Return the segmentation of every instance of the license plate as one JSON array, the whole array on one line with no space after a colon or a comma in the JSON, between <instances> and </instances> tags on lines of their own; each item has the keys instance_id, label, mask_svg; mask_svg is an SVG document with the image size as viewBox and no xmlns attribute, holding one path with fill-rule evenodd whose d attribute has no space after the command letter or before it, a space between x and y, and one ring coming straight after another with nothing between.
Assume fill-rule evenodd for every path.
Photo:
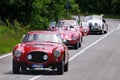
<instances>
[{"instance_id":1,"label":"license plate","mask_svg":"<svg viewBox=\"0 0 120 80\"><path fill-rule=\"evenodd\" d=\"M42 64L38 65L40 64L33 64L32 67L35 68L44 68L44 65Z\"/></svg>"}]
</instances>

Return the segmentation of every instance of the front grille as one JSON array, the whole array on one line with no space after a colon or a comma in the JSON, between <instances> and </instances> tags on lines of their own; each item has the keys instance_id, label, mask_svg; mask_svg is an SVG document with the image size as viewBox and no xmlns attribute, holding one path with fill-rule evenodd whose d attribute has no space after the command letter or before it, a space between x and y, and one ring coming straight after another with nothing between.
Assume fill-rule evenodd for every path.
<instances>
[{"instance_id":1,"label":"front grille","mask_svg":"<svg viewBox=\"0 0 120 80\"><path fill-rule=\"evenodd\" d=\"M38 63L46 62L48 59L44 59L44 57L43 59L44 55L48 55L44 52L40 52L36 51L35 52L31 52L27 55L31 55L32 57L30 60L27 56L28 61Z\"/></svg>"}]
</instances>

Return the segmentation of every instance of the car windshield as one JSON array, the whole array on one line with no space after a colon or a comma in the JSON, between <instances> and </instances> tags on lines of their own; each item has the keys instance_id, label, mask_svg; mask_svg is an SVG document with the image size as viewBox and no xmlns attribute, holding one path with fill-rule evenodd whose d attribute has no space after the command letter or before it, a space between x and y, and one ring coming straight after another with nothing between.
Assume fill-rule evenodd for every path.
<instances>
[{"instance_id":1,"label":"car windshield","mask_svg":"<svg viewBox=\"0 0 120 80\"><path fill-rule=\"evenodd\" d=\"M22 42L25 42L36 41L49 42L62 43L62 39L61 39L60 35L56 34L27 34L22 40Z\"/></svg>"},{"instance_id":2,"label":"car windshield","mask_svg":"<svg viewBox=\"0 0 120 80\"><path fill-rule=\"evenodd\" d=\"M81 22L81 26L84 27L88 26L88 23L86 22Z\"/></svg>"},{"instance_id":3,"label":"car windshield","mask_svg":"<svg viewBox=\"0 0 120 80\"><path fill-rule=\"evenodd\" d=\"M57 24L55 23L57 22L53 21L51 22L50 22L49 26L55 26Z\"/></svg>"},{"instance_id":4,"label":"car windshield","mask_svg":"<svg viewBox=\"0 0 120 80\"><path fill-rule=\"evenodd\" d=\"M78 23L75 21L66 21L62 22L58 22L57 26L59 27L66 26L72 26L70 25L78 26Z\"/></svg>"}]
</instances>

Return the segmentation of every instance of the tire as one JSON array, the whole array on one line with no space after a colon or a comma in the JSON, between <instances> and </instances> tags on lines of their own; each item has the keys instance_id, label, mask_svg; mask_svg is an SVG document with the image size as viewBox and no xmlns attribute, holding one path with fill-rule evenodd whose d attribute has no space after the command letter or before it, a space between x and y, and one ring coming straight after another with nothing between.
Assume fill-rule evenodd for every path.
<instances>
[{"instance_id":1,"label":"tire","mask_svg":"<svg viewBox=\"0 0 120 80\"><path fill-rule=\"evenodd\" d=\"M64 67L64 71L67 72L68 70L69 62L67 62Z\"/></svg>"},{"instance_id":2,"label":"tire","mask_svg":"<svg viewBox=\"0 0 120 80\"><path fill-rule=\"evenodd\" d=\"M102 35L103 34L103 30L99 32L101 33L100 34Z\"/></svg>"},{"instance_id":3,"label":"tire","mask_svg":"<svg viewBox=\"0 0 120 80\"><path fill-rule=\"evenodd\" d=\"M104 34L107 34L107 31L104 31Z\"/></svg>"},{"instance_id":4,"label":"tire","mask_svg":"<svg viewBox=\"0 0 120 80\"><path fill-rule=\"evenodd\" d=\"M16 74L20 73L20 63L16 62L13 58L13 68L12 66L13 70L13 73Z\"/></svg>"},{"instance_id":5,"label":"tire","mask_svg":"<svg viewBox=\"0 0 120 80\"><path fill-rule=\"evenodd\" d=\"M79 42L79 48L81 48L81 42Z\"/></svg>"},{"instance_id":6,"label":"tire","mask_svg":"<svg viewBox=\"0 0 120 80\"><path fill-rule=\"evenodd\" d=\"M57 67L57 72L62 75L64 72L64 61L62 59L62 63L61 61Z\"/></svg>"},{"instance_id":7,"label":"tire","mask_svg":"<svg viewBox=\"0 0 120 80\"><path fill-rule=\"evenodd\" d=\"M26 72L27 70L27 66L25 64L21 64L21 68L22 72Z\"/></svg>"},{"instance_id":8,"label":"tire","mask_svg":"<svg viewBox=\"0 0 120 80\"><path fill-rule=\"evenodd\" d=\"M77 42L74 46L75 49L78 49L80 45L79 46L79 42Z\"/></svg>"},{"instance_id":9,"label":"tire","mask_svg":"<svg viewBox=\"0 0 120 80\"><path fill-rule=\"evenodd\" d=\"M81 48L82 38L79 40L79 48Z\"/></svg>"}]
</instances>

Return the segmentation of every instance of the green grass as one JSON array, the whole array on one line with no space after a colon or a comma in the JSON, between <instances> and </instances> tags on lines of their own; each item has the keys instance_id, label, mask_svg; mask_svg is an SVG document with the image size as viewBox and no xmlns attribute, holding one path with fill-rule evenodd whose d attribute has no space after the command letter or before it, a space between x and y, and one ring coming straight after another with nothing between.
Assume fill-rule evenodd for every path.
<instances>
[{"instance_id":1,"label":"green grass","mask_svg":"<svg viewBox=\"0 0 120 80\"><path fill-rule=\"evenodd\" d=\"M8 26L2 25L0 25L0 55L2 55L6 53L11 52L16 44L19 43L22 36L22 35L26 32L28 31L24 28L20 26L22 25L18 25L18 23L13 24ZM15 28L9 28L10 26L14 27Z\"/></svg>"},{"instance_id":2,"label":"green grass","mask_svg":"<svg viewBox=\"0 0 120 80\"><path fill-rule=\"evenodd\" d=\"M0 26L0 55L5 54L3 53L11 52L14 45L17 44L17 41L18 43L20 38L18 37L17 36L13 31L14 30L11 30L8 28L4 26Z\"/></svg>"}]
</instances>

